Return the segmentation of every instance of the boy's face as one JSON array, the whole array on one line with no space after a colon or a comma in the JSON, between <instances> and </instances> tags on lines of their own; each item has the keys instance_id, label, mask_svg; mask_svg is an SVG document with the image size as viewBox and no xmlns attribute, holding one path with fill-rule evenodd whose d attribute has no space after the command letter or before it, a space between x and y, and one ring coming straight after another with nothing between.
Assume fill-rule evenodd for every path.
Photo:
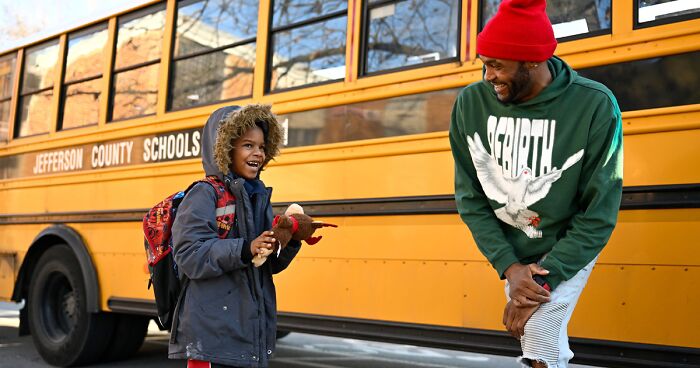
<instances>
[{"instance_id":1,"label":"boy's face","mask_svg":"<svg viewBox=\"0 0 700 368\"><path fill-rule=\"evenodd\" d=\"M231 170L237 175L247 180L251 180L256 178L265 160L265 152L264 135L262 129L256 126L234 141L233 148L230 153L231 165Z\"/></svg>"}]
</instances>

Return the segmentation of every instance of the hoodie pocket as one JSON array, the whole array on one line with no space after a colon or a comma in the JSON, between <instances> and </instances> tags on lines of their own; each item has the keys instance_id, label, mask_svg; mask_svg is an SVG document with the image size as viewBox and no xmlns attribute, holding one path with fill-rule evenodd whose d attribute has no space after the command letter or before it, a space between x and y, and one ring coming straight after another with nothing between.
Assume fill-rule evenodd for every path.
<instances>
[{"instance_id":1,"label":"hoodie pocket","mask_svg":"<svg viewBox=\"0 0 700 368\"><path fill-rule=\"evenodd\" d=\"M252 345L255 339L258 319L256 302L251 293L251 286L246 276L246 272L233 272L231 276L233 280L228 286L226 290L221 296L219 300L222 315L225 319L222 324L223 329L228 330L224 334L234 341L232 342L246 345L248 344Z\"/></svg>"}]
</instances>

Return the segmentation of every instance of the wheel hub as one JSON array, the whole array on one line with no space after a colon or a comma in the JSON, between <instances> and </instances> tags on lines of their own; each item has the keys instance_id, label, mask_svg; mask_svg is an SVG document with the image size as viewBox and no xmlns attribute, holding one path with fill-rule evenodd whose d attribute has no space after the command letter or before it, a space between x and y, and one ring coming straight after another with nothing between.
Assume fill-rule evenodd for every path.
<instances>
[{"instance_id":1,"label":"wheel hub","mask_svg":"<svg viewBox=\"0 0 700 368\"><path fill-rule=\"evenodd\" d=\"M65 317L73 323L71 324L75 324L77 315L77 301L75 293L71 291L63 295L62 307L62 311Z\"/></svg>"},{"instance_id":2,"label":"wheel hub","mask_svg":"<svg viewBox=\"0 0 700 368\"><path fill-rule=\"evenodd\" d=\"M46 302L42 308L42 323L49 338L55 342L61 341L69 336L76 327L79 319L79 303L78 296L67 277L63 274L58 272L50 276L45 289L43 298Z\"/></svg>"}]
</instances>

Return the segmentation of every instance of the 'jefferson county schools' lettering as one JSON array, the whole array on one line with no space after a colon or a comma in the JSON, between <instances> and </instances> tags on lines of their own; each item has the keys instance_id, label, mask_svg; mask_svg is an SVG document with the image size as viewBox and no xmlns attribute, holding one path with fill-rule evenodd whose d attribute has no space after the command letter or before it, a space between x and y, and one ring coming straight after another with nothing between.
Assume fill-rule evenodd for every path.
<instances>
[{"instance_id":1,"label":"'jefferson county schools' lettering","mask_svg":"<svg viewBox=\"0 0 700 368\"><path fill-rule=\"evenodd\" d=\"M36 155L35 164L32 170L33 174L40 174L81 170L83 166L83 148L75 148L73 149L68 149L43 153Z\"/></svg>"},{"instance_id":2,"label":"'jefferson county schools' lettering","mask_svg":"<svg viewBox=\"0 0 700 368\"><path fill-rule=\"evenodd\" d=\"M171 134L145 139L144 143L143 158L144 162L180 159L199 156L200 152L200 143L201 133L198 131L191 132Z\"/></svg>"},{"instance_id":3,"label":"'jefferson county schools' lettering","mask_svg":"<svg viewBox=\"0 0 700 368\"><path fill-rule=\"evenodd\" d=\"M123 142L99 144L93 146L91 157L92 168L98 168L114 166L126 164L130 164L133 145L133 141L123 141Z\"/></svg>"},{"instance_id":4,"label":"'jefferson county schools' lettering","mask_svg":"<svg viewBox=\"0 0 700 368\"><path fill-rule=\"evenodd\" d=\"M73 147L20 155L12 159L20 165L13 170L0 171L0 179L30 175L38 175L99 169L186 159L198 157L201 153L201 132L198 128L187 130L170 132L155 136L140 136L118 141L107 141ZM0 167L4 166L3 160L8 158L0 158Z\"/></svg>"}]
</instances>

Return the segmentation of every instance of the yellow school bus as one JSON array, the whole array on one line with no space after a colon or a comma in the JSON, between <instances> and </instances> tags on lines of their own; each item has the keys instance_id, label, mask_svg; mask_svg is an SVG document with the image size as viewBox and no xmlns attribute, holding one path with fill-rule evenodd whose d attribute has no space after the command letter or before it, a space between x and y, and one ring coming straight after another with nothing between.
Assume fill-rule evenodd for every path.
<instances>
[{"instance_id":1,"label":"yellow school bus","mask_svg":"<svg viewBox=\"0 0 700 368\"><path fill-rule=\"evenodd\" d=\"M482 65L475 52L476 34L494 13L500 0L326 0L170 0L151 2L0 53L0 300L26 301L21 313L20 333L31 334L43 357L62 350L68 365L128 356L139 348L155 309L148 280L141 222L147 208L203 176L200 160L201 129L209 113L221 106L257 102L272 104L286 130L285 149L263 174L264 181L275 188L273 200L277 213L293 202L300 203L310 215L340 226L322 230L323 242L304 247L290 268L277 277L280 329L503 354L517 354L518 344L506 334L500 320L505 300L500 279L480 253L457 213L453 199L453 165L447 135L451 108L459 89L482 78ZM623 111L625 155L624 192L618 226L598 262L569 326L577 362L626 366L697 366L700 362L700 253L697 240L700 230L700 10L697 1L563 0L547 4L559 43L556 53L583 75L606 84L614 92Z\"/></svg>"}]
</instances>

